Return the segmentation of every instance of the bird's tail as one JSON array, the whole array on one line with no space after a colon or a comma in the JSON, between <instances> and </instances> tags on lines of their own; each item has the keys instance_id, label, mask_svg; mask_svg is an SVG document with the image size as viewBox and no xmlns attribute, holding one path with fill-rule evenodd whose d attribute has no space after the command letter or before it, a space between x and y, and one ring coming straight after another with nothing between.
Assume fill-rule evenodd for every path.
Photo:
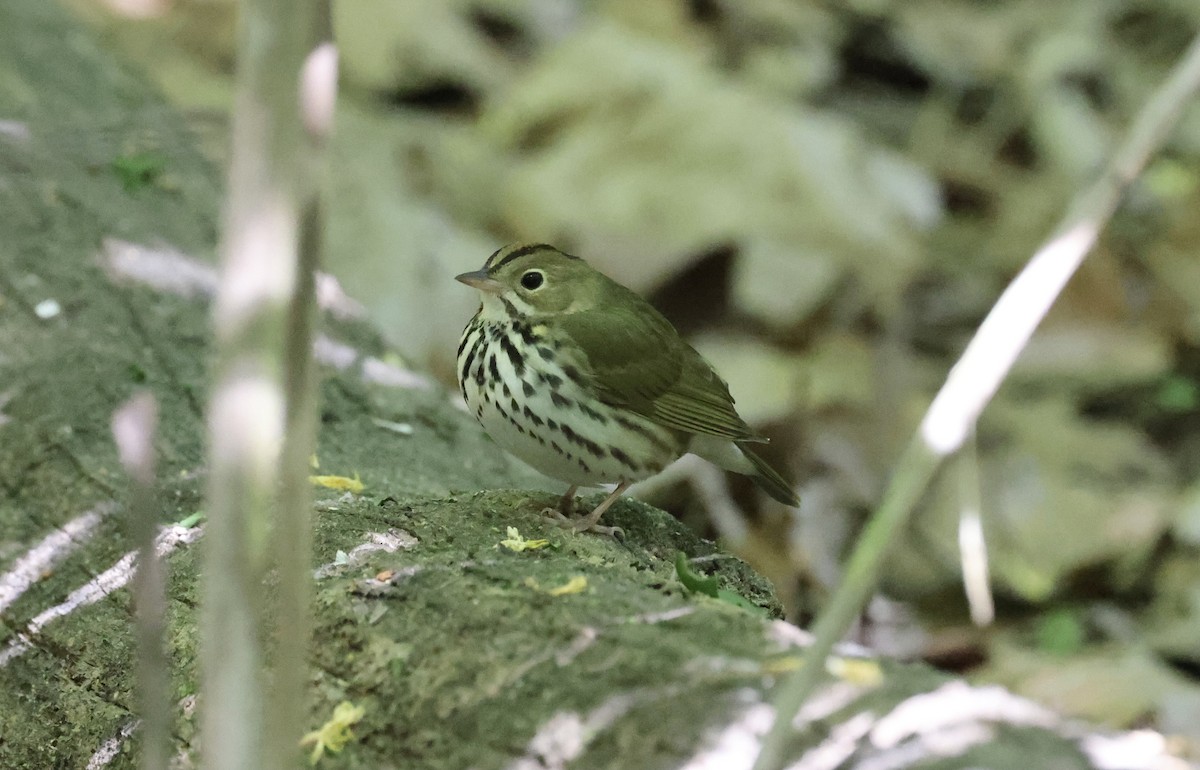
<instances>
[{"instance_id":1,"label":"bird's tail","mask_svg":"<svg viewBox=\"0 0 1200 770\"><path fill-rule=\"evenodd\" d=\"M709 435L700 434L693 436L689 446L689 451L725 469L748 476L764 491L774 499L786 505L795 507L799 505L799 499L790 485L764 460L748 447L749 443L763 443L763 440L749 441L737 441Z\"/></svg>"},{"instance_id":2,"label":"bird's tail","mask_svg":"<svg viewBox=\"0 0 1200 770\"><path fill-rule=\"evenodd\" d=\"M737 443L737 447L753 468L753 472L748 474L757 485L772 498L788 506L797 507L800 501L790 484L771 466L743 443Z\"/></svg>"}]
</instances>

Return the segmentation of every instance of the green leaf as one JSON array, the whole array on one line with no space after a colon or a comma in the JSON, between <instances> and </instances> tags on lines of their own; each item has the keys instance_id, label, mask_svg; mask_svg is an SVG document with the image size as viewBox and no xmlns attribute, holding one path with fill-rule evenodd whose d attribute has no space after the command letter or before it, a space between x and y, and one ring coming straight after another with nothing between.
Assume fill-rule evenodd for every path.
<instances>
[{"instance_id":1,"label":"green leaf","mask_svg":"<svg viewBox=\"0 0 1200 770\"><path fill-rule=\"evenodd\" d=\"M702 594L759 614L766 614L764 610L737 593L720 588L716 578L703 576L693 571L689 566L687 556L682 552L677 552L675 563L676 571L680 581L689 592Z\"/></svg>"},{"instance_id":2,"label":"green leaf","mask_svg":"<svg viewBox=\"0 0 1200 770\"><path fill-rule=\"evenodd\" d=\"M1037 646L1043 651L1057 655L1066 656L1077 652L1084 646L1086 634L1084 627L1077 613L1068 609L1060 609L1051 612L1040 619L1036 629Z\"/></svg>"},{"instance_id":3,"label":"green leaf","mask_svg":"<svg viewBox=\"0 0 1200 770\"><path fill-rule=\"evenodd\" d=\"M152 151L143 151L115 158L111 163L112 170L120 180L126 192L131 193L154 184L162 174L166 166L167 160L163 154Z\"/></svg>"},{"instance_id":4,"label":"green leaf","mask_svg":"<svg viewBox=\"0 0 1200 770\"><path fill-rule=\"evenodd\" d=\"M1160 385L1156 394L1156 401L1159 407L1167 412L1178 413L1194 411L1200 404L1200 388L1195 381L1178 375L1171 375L1164 379Z\"/></svg>"},{"instance_id":5,"label":"green leaf","mask_svg":"<svg viewBox=\"0 0 1200 770\"><path fill-rule=\"evenodd\" d=\"M191 528L197 525L206 518L206 514L202 511L198 511L175 523L179 526L187 528Z\"/></svg>"},{"instance_id":6,"label":"green leaf","mask_svg":"<svg viewBox=\"0 0 1200 770\"><path fill-rule=\"evenodd\" d=\"M717 580L712 577L701 576L690 568L686 554L678 552L675 561L675 568L680 581L689 592L700 593L714 598L718 597L719 589Z\"/></svg>"}]
</instances>

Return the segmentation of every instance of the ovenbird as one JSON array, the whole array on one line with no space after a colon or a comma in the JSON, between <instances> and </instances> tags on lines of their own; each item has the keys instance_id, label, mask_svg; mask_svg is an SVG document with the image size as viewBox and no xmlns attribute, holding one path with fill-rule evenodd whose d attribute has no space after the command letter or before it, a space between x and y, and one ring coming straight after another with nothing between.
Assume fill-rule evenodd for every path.
<instances>
[{"instance_id":1,"label":"ovenbird","mask_svg":"<svg viewBox=\"0 0 1200 770\"><path fill-rule=\"evenodd\" d=\"M793 506L799 503L789 484L748 447L767 440L754 434L735 409L727 384L658 311L642 298L577 258L544 244L514 244L492 253L482 269L458 275L457 280L481 291L482 305L463 331L457 354L457 375L466 404L496 443L542 473L570 484L555 516L565 522L577 487L616 483L616 489L574 528L613 532L597 524L604 511L634 482L653 475L688 451L722 467L749 476L774 499Z\"/></svg>"}]
</instances>

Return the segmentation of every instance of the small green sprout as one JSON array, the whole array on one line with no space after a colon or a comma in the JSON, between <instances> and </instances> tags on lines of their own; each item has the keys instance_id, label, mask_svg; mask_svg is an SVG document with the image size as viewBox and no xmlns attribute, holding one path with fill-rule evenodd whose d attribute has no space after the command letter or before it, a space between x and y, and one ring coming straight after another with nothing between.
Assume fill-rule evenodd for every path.
<instances>
[{"instance_id":1,"label":"small green sprout","mask_svg":"<svg viewBox=\"0 0 1200 770\"><path fill-rule=\"evenodd\" d=\"M678 552L675 561L675 566L678 578L683 585L689 592L702 594L756 613L763 613L764 610L737 593L719 588L716 578L703 576L695 572L690 568L686 554Z\"/></svg>"}]
</instances>

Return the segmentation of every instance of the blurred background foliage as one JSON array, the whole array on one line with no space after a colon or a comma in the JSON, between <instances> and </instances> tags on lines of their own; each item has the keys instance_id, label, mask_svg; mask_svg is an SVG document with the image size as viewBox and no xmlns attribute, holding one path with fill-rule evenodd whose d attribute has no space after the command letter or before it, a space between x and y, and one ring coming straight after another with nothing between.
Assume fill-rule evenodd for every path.
<instances>
[{"instance_id":1,"label":"blurred background foliage","mask_svg":"<svg viewBox=\"0 0 1200 770\"><path fill-rule=\"evenodd\" d=\"M991 302L1057 220L1073 192L1093 178L1133 116L1200 26L1196 0L594 0L342 0L334 5L343 86L330 181L327 266L369 311L412 364L451 382L457 337L478 299L451 279L509 240L546 240L583 257L657 303L729 380L744 416L773 438L770 455L800 486L804 506L791 512L739 484L731 492L754 526L743 554L771 578L804 621L838 577L839 559L880 492L898 450ZM898 545L860 635L884 651L1008 685L1065 711L1120 726L1149 725L1200 744L1200 107L1192 107L1164 153L1154 161L980 423L973 474L977 477L1000 620L987 630L970 625L959 570L958 521L966 491L952 468ZM70 0L184 109L220 164L232 85L236 6L233 0ZM688 484L680 473L645 489L645 496L710 533L711 484Z\"/></svg>"}]
</instances>

